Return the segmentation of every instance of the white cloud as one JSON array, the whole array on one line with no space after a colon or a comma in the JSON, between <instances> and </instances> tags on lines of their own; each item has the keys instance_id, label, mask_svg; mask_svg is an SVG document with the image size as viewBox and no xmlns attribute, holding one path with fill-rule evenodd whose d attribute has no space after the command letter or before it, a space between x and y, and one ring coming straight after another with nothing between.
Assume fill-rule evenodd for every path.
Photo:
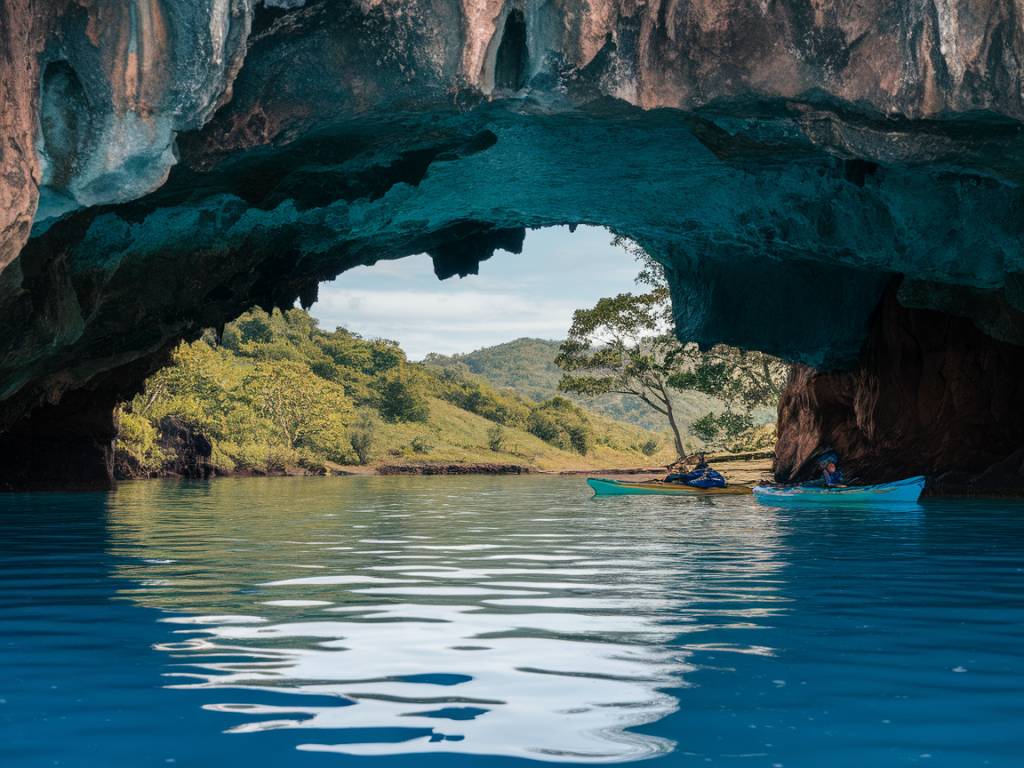
<instances>
[{"instance_id":1,"label":"white cloud","mask_svg":"<svg viewBox=\"0 0 1024 768\"><path fill-rule=\"evenodd\" d=\"M417 359L430 352L455 353L499 343L524 336L547 338L564 338L576 305L567 300L531 299L526 296L476 291L346 290L340 281L322 289L315 313L325 329L341 326L364 335L397 339L412 358Z\"/></svg>"},{"instance_id":2,"label":"white cloud","mask_svg":"<svg viewBox=\"0 0 1024 768\"><path fill-rule=\"evenodd\" d=\"M468 351L525 336L560 339L567 333L574 309L591 305L600 297L631 290L638 266L624 250L610 246L611 235L600 228L582 227L572 235L566 227L528 232L522 255L500 252L479 267L482 274L440 281L434 276L431 259L424 254L354 269L320 287L320 299L311 311L325 329L341 326L367 336L398 340L413 360L430 352L451 353Z\"/></svg>"}]
</instances>

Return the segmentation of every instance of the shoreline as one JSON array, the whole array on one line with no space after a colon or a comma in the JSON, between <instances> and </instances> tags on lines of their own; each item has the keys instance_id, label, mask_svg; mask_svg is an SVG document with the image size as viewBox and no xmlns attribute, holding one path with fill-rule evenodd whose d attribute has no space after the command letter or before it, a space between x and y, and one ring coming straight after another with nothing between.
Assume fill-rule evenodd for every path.
<instances>
[{"instance_id":1,"label":"shoreline","mask_svg":"<svg viewBox=\"0 0 1024 768\"><path fill-rule=\"evenodd\" d=\"M540 469L532 466L511 463L469 462L418 462L414 463L384 463L365 466L328 464L320 471L292 467L273 472L242 471L227 473L212 472L199 474L165 473L147 476L118 478L118 482L170 479L193 480L206 480L222 478L277 477L413 476L453 476L476 475L504 476L533 475L578 477L589 476L617 476L646 479L664 476L668 470L664 465L624 467L612 467L557 469ZM708 459L734 483L747 484L765 479L771 468L771 461L765 451L731 455L709 455Z\"/></svg>"}]
</instances>

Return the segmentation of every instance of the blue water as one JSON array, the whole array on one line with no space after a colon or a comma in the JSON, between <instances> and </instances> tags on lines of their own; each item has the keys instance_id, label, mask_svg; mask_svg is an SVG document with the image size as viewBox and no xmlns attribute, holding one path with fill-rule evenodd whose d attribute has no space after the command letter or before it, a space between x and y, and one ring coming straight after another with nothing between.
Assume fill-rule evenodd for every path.
<instances>
[{"instance_id":1,"label":"blue water","mask_svg":"<svg viewBox=\"0 0 1024 768\"><path fill-rule=\"evenodd\" d=\"M900 511L770 509L742 496L709 500L648 497L593 498L579 478L441 478L231 479L205 484L134 482L109 495L14 495L0 497L0 765L5 766L523 766L649 761L651 766L1024 766L1024 506L1009 503L935 502Z\"/></svg>"}]
</instances>

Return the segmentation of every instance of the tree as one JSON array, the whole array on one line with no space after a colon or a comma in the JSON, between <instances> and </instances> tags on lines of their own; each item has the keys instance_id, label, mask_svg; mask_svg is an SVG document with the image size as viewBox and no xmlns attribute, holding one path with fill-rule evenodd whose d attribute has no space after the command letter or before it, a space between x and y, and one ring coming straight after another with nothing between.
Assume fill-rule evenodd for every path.
<instances>
[{"instance_id":1,"label":"tree","mask_svg":"<svg viewBox=\"0 0 1024 768\"><path fill-rule=\"evenodd\" d=\"M360 465L367 465L372 459L374 445L376 441L377 425L377 420L373 412L368 409L362 409L358 418L351 428L349 434L349 441Z\"/></svg>"},{"instance_id":2,"label":"tree","mask_svg":"<svg viewBox=\"0 0 1024 768\"><path fill-rule=\"evenodd\" d=\"M692 344L687 346L691 362L688 369L673 375L669 383L673 388L700 392L721 399L729 410L744 410L748 413L756 407L776 404L786 384L791 366L783 360L755 350L745 350L725 345L717 345L705 351ZM671 328L673 321L668 283L664 267L633 241L616 234L611 245L622 247L640 263L641 269L636 279L636 284L651 287L663 305L663 322Z\"/></svg>"},{"instance_id":3,"label":"tree","mask_svg":"<svg viewBox=\"0 0 1024 768\"><path fill-rule=\"evenodd\" d=\"M776 405L788 378L790 366L782 360L760 352L743 350L723 345L718 345L704 352L693 348L690 366L669 376L669 384L676 389L700 392L718 398L725 407L721 412L709 412L693 423L692 429L707 445L726 448L754 427L753 413L754 408Z\"/></svg>"},{"instance_id":4,"label":"tree","mask_svg":"<svg viewBox=\"0 0 1024 768\"><path fill-rule=\"evenodd\" d=\"M664 328L664 297L660 288L643 294L624 293L614 297L600 299L593 308L575 311L567 339L561 346L556 362L565 372L559 384L561 391L586 396L616 393L637 397L654 410L664 415L672 432L676 451L681 457L685 450L672 399L669 377L677 371L684 355L684 346Z\"/></svg>"},{"instance_id":5,"label":"tree","mask_svg":"<svg viewBox=\"0 0 1024 768\"><path fill-rule=\"evenodd\" d=\"M500 424L496 424L488 430L487 436L489 449L494 452L500 452L504 449L505 443L505 430Z\"/></svg>"},{"instance_id":6,"label":"tree","mask_svg":"<svg viewBox=\"0 0 1024 768\"><path fill-rule=\"evenodd\" d=\"M183 397L192 397L212 405L211 410L219 410L225 401L228 385L223 358L206 343L181 344L174 352L171 364L155 373L147 382L144 396L136 410L142 415L146 416L155 403L162 398Z\"/></svg>"},{"instance_id":7,"label":"tree","mask_svg":"<svg viewBox=\"0 0 1024 768\"><path fill-rule=\"evenodd\" d=\"M381 380L380 387L380 399L378 409L381 415L386 421L394 423L401 422L426 422L429 418L429 406L425 397L415 385L400 375L388 375Z\"/></svg>"},{"instance_id":8,"label":"tree","mask_svg":"<svg viewBox=\"0 0 1024 768\"><path fill-rule=\"evenodd\" d=\"M659 450L660 446L657 440L652 438L644 442L640 447L640 451L646 456L652 456Z\"/></svg>"},{"instance_id":9,"label":"tree","mask_svg":"<svg viewBox=\"0 0 1024 768\"><path fill-rule=\"evenodd\" d=\"M698 435L710 443L722 435L732 437L753 425L752 409L777 402L788 375L789 365L768 355L721 346L704 351L695 344L682 342L675 336L668 284L663 267L635 243L616 237L612 244L623 246L642 264L637 283L650 289L643 293L625 293L599 300L593 308L576 310L567 340L561 345L556 362L564 372L558 387L563 391L585 396L615 393L636 397L665 417L672 432L675 450L682 457L685 449L673 401L673 391L692 390L714 396L725 404L723 413L711 412L695 424Z\"/></svg>"},{"instance_id":10,"label":"tree","mask_svg":"<svg viewBox=\"0 0 1024 768\"><path fill-rule=\"evenodd\" d=\"M300 310L266 312L255 308L225 326L219 338L211 329L195 342L179 345L169 366L150 377L143 392L124 405L116 469L124 477L174 470L180 450L174 436L181 424L210 443L209 466L219 474L240 471L272 472L295 467L322 471L331 463L370 462L401 447L421 456L433 454L433 443L463 449L482 443L496 452L516 452L511 429L525 428L533 410L532 428L563 449L587 452L595 441L610 445L607 425L590 423L584 414L563 398L540 405L476 376L462 361L441 368L409 362L395 342L364 339L343 329L323 331L314 319ZM488 419L481 436L477 420L461 420L436 398ZM631 434L620 441L633 449L644 439ZM525 358L522 354L506 366L514 370ZM428 426L411 426L418 420L427 420ZM399 426L384 425L384 420L404 423Z\"/></svg>"},{"instance_id":11,"label":"tree","mask_svg":"<svg viewBox=\"0 0 1024 768\"><path fill-rule=\"evenodd\" d=\"M352 412L352 405L339 386L314 375L307 365L291 361L256 362L243 380L241 389L253 410L276 426L290 448L307 446L332 449L329 453L336 453L348 419Z\"/></svg>"}]
</instances>

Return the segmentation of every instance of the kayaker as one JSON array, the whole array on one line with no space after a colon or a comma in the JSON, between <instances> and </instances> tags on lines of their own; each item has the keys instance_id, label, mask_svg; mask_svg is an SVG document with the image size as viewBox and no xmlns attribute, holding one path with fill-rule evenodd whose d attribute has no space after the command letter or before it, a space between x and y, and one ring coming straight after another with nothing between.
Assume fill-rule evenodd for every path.
<instances>
[{"instance_id":1,"label":"kayaker","mask_svg":"<svg viewBox=\"0 0 1024 768\"><path fill-rule=\"evenodd\" d=\"M838 468L834 461L828 461L823 468L823 478L825 486L830 487L845 487L845 479L842 472Z\"/></svg>"},{"instance_id":2,"label":"kayaker","mask_svg":"<svg viewBox=\"0 0 1024 768\"><path fill-rule=\"evenodd\" d=\"M711 468L706 461L705 455L702 451L697 458L697 462L693 470L684 473L676 472L670 473L663 482L687 485L694 487L705 488L726 487L726 480L719 472Z\"/></svg>"}]
</instances>

